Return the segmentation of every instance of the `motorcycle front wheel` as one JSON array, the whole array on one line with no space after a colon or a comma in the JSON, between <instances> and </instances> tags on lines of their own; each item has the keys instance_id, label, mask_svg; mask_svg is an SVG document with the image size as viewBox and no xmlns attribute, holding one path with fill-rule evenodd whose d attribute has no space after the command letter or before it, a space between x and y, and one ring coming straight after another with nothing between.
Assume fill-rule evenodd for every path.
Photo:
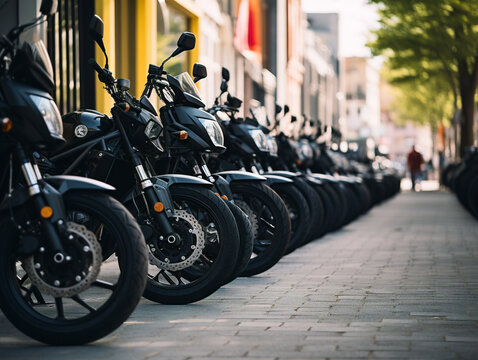
<instances>
[{"instance_id":1,"label":"motorcycle front wheel","mask_svg":"<svg viewBox=\"0 0 478 360\"><path fill-rule=\"evenodd\" d=\"M116 200L104 194L95 192L73 192L65 195L64 201L68 216L67 227L70 237L65 243L66 253L72 255L73 261L67 262L61 266L49 260L47 245L42 244L42 234L38 235L41 246L37 252L23 259L17 256L21 235L8 216L0 219L0 232L2 236L0 243L0 307L12 324L28 336L45 343L56 345L75 345L87 343L102 338L120 326L134 310L140 299L146 284L147 256L144 238L137 223L130 213ZM83 270L73 271L84 258L96 256L97 262ZM87 282L81 283L93 272L95 267L101 266ZM60 287L67 283L74 284L68 287ZM87 284L80 289L81 284Z\"/></svg>"},{"instance_id":2,"label":"motorcycle front wheel","mask_svg":"<svg viewBox=\"0 0 478 360\"><path fill-rule=\"evenodd\" d=\"M150 245L150 265L148 271L148 280L144 295L147 299L164 304L186 304L202 300L213 293L231 279L237 261L240 243L238 229L233 215L224 201L214 193L206 188L178 184L171 187L170 191L175 207L176 216L171 223L174 230L181 237L182 242L179 246L164 244L160 244L159 249ZM152 236L161 237L160 233Z\"/></svg>"}]
</instances>

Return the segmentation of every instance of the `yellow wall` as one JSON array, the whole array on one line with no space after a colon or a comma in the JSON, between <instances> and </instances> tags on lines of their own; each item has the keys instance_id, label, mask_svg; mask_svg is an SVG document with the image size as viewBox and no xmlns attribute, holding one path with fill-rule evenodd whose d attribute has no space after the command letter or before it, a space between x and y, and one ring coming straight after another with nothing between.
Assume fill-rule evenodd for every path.
<instances>
[{"instance_id":1,"label":"yellow wall","mask_svg":"<svg viewBox=\"0 0 478 360\"><path fill-rule=\"evenodd\" d=\"M105 44L106 51L109 56L109 67L114 76L116 67L115 54L115 11L114 0L95 0L95 13L101 17L104 23L104 36L103 40ZM110 110L114 103L110 95L103 88L103 84L98 80L96 74L96 109L101 112L109 114ZM95 48L95 53L96 61L102 66L104 66L105 60L101 50L97 45Z\"/></svg>"},{"instance_id":2,"label":"yellow wall","mask_svg":"<svg viewBox=\"0 0 478 360\"><path fill-rule=\"evenodd\" d=\"M95 0L95 11L103 20L105 25L104 32L104 40L107 53L109 57L110 69L116 78L128 78L131 82L131 94L137 97L141 95L146 81L148 65L157 63L157 0ZM188 16L190 20L190 31L196 35L196 48L188 53L189 72L192 72L192 65L199 60L199 19L201 14L195 7L191 0L166 0L167 7L173 7ZM96 107L98 111L109 114L113 103L111 96L103 89L103 85L97 79L96 84ZM97 62L103 66L105 61L101 51L97 46L96 51Z\"/></svg>"}]
</instances>

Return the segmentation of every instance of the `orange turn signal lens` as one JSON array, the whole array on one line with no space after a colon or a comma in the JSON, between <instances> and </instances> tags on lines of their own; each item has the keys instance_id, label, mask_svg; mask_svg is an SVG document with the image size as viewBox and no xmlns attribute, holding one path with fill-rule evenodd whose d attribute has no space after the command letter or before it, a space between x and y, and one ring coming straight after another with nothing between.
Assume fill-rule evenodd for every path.
<instances>
[{"instance_id":1,"label":"orange turn signal lens","mask_svg":"<svg viewBox=\"0 0 478 360\"><path fill-rule=\"evenodd\" d=\"M219 197L221 197L221 196L218 192L214 193Z\"/></svg>"},{"instance_id":2,"label":"orange turn signal lens","mask_svg":"<svg viewBox=\"0 0 478 360\"><path fill-rule=\"evenodd\" d=\"M2 119L1 124L2 132L8 132L12 130L13 124L11 120L11 119L6 117Z\"/></svg>"},{"instance_id":3,"label":"orange turn signal lens","mask_svg":"<svg viewBox=\"0 0 478 360\"><path fill-rule=\"evenodd\" d=\"M41 208L40 213L41 217L46 219L51 218L52 214L53 216L53 211L51 207L49 206L45 206Z\"/></svg>"},{"instance_id":4,"label":"orange turn signal lens","mask_svg":"<svg viewBox=\"0 0 478 360\"><path fill-rule=\"evenodd\" d=\"M222 195L221 198L225 200L228 200L228 197L226 195Z\"/></svg>"},{"instance_id":5,"label":"orange turn signal lens","mask_svg":"<svg viewBox=\"0 0 478 360\"><path fill-rule=\"evenodd\" d=\"M182 140L186 140L188 137L188 132L184 130L181 130L179 133L179 139Z\"/></svg>"},{"instance_id":6,"label":"orange turn signal lens","mask_svg":"<svg viewBox=\"0 0 478 360\"><path fill-rule=\"evenodd\" d=\"M164 207L163 203L159 202L156 202L153 207L154 211L159 213L163 211L164 209Z\"/></svg>"}]
</instances>

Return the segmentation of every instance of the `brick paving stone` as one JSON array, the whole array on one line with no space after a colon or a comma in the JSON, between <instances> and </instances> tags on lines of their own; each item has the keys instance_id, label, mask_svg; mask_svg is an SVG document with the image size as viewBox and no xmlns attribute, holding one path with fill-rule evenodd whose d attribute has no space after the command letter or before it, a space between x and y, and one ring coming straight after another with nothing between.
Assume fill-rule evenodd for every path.
<instances>
[{"instance_id":1,"label":"brick paving stone","mask_svg":"<svg viewBox=\"0 0 478 360\"><path fill-rule=\"evenodd\" d=\"M340 231L330 234L283 258L279 264L267 272L253 278L240 278L225 286L209 298L195 304L180 306L163 306L144 299L128 321L114 333L91 345L82 347L52 347L44 346L22 335L0 313L0 359L94 359L163 359L178 360L235 359L288 360L315 359L474 359L478 358L478 229L478 223L460 207L453 195L443 192L404 193L377 207Z\"/></svg>"}]
</instances>

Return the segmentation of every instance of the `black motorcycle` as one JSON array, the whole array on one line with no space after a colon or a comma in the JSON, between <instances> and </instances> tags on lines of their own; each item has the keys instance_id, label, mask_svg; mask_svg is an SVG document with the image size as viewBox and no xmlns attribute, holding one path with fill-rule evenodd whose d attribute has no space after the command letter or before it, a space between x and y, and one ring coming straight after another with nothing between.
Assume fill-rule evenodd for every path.
<instances>
[{"instance_id":1,"label":"black motorcycle","mask_svg":"<svg viewBox=\"0 0 478 360\"><path fill-rule=\"evenodd\" d=\"M243 102L227 93L227 101L223 104L219 103L222 95L227 92L227 83L229 76L227 69L223 68L223 85L221 85L221 93L216 100L215 106L207 110L216 116L224 131L226 139L227 151L217 159L211 159L210 163L213 169L218 170L241 169L264 176L268 181L268 185L280 196L287 208L291 223L291 238L285 253L290 253L308 238L309 230L312 223L311 218L311 211L306 198L311 190L306 183L295 174L283 172L282 173L266 172L262 166L261 159L268 155L270 151L265 134L256 119L247 117L243 119L236 116L238 109Z\"/></svg>"},{"instance_id":2,"label":"black motorcycle","mask_svg":"<svg viewBox=\"0 0 478 360\"><path fill-rule=\"evenodd\" d=\"M0 232L2 236L0 243L0 306L6 317L22 332L42 342L59 345L83 344L103 337L121 325L130 315L138 303L145 287L147 270L147 253L142 233L137 223L125 207L104 192L115 190L110 186L98 181L73 176L54 176L43 178L32 154L36 150L55 148L63 144L61 116L55 103L49 93L54 87L51 63L43 43L15 45L20 33L42 21L43 15L33 22L13 28L6 36L0 35L0 119L1 123L0 142ZM40 10L44 16L57 11L50 1L43 1Z\"/></svg>"},{"instance_id":3,"label":"black motorcycle","mask_svg":"<svg viewBox=\"0 0 478 360\"><path fill-rule=\"evenodd\" d=\"M224 201L210 190L212 183L195 177L183 175L169 175L157 176L147 158L155 154L168 151L163 124L149 100L144 96L137 100L128 93L129 81L125 79L115 79L108 69L108 62L102 39L103 35L103 22L96 14L90 24L90 32L106 56L106 64L103 69L93 58L89 60L108 92L116 102L111 110L112 118L92 110L80 110L63 116L67 143L61 150L42 158L43 162L42 170L47 173L77 174L105 181L117 188L114 196L128 207L141 226L149 251L149 262L148 279L144 296L150 300L167 304L183 304L198 301L210 295L229 279L237 260L239 237L235 220ZM178 41L178 47L172 56L195 47L195 36L190 33L183 33ZM182 135L177 133L171 135L179 139Z\"/></svg>"},{"instance_id":4,"label":"black motorcycle","mask_svg":"<svg viewBox=\"0 0 478 360\"><path fill-rule=\"evenodd\" d=\"M224 142L224 137L221 127L212 115L201 109L205 106L194 83L189 74L185 73L175 76L166 73L163 68L164 63L160 66L150 65L148 79L145 90L143 94L149 97L154 89L166 105L160 109L161 118L170 133L184 133L188 135L183 140L172 138L170 148L172 161L168 166L169 171L175 172L180 171L203 177L214 183L215 189L219 194L230 199L246 214L252 226L252 235L254 242L252 249L252 257L247 258L247 252L243 250L241 259L246 266L240 275L249 276L261 273L276 264L282 256L288 244L290 229L287 211L280 197L264 183L267 179L263 177L242 171L228 171L212 174L206 162L206 157L215 156L225 151ZM194 72L196 81L206 76L206 72L203 66L196 64ZM250 234L243 234L243 244L250 238Z\"/></svg>"}]
</instances>

